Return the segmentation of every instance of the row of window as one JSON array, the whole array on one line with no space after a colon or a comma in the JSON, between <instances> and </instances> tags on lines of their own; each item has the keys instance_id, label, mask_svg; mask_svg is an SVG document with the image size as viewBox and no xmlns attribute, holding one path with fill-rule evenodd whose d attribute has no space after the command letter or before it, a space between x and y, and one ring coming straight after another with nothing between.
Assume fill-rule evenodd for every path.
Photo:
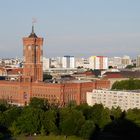
<instances>
[{"instance_id":1,"label":"row of window","mask_svg":"<svg viewBox=\"0 0 140 140\"><path fill-rule=\"evenodd\" d=\"M53 95L47 94L35 94L34 92L33 96L42 97L55 98L57 98L57 96L52 94Z\"/></svg>"}]
</instances>

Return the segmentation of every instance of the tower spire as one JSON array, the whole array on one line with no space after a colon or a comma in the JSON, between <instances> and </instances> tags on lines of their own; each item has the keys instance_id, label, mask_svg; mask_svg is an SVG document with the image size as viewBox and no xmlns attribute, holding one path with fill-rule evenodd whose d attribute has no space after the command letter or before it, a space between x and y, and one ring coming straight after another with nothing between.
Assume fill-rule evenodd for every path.
<instances>
[{"instance_id":1,"label":"tower spire","mask_svg":"<svg viewBox=\"0 0 140 140\"><path fill-rule=\"evenodd\" d=\"M31 38L37 38L37 36L34 31L34 23L32 21L32 28L31 32L29 36Z\"/></svg>"},{"instance_id":2,"label":"tower spire","mask_svg":"<svg viewBox=\"0 0 140 140\"><path fill-rule=\"evenodd\" d=\"M30 33L34 34L34 25L32 23L32 32Z\"/></svg>"}]
</instances>

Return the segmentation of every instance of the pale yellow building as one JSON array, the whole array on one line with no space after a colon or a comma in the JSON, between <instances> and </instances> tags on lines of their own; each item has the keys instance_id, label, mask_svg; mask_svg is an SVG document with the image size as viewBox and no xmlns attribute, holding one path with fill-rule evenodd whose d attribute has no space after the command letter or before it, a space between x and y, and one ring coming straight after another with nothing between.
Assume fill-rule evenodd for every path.
<instances>
[{"instance_id":1,"label":"pale yellow building","mask_svg":"<svg viewBox=\"0 0 140 140\"><path fill-rule=\"evenodd\" d=\"M107 107L111 109L112 107L116 107L115 108L119 106L122 110L127 110L131 108L131 109L136 108L140 109L140 91L119 91L103 90L94 90L91 92L87 92L87 104L91 106L93 106L95 104L103 104L104 107Z\"/></svg>"}]
</instances>

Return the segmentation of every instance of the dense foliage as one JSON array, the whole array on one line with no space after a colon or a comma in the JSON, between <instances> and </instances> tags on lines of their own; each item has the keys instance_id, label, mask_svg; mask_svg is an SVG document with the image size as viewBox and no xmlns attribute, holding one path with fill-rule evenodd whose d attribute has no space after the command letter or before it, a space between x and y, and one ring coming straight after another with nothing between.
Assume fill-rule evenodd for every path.
<instances>
[{"instance_id":1,"label":"dense foliage","mask_svg":"<svg viewBox=\"0 0 140 140\"><path fill-rule=\"evenodd\" d=\"M67 137L74 135L83 138L87 140L97 139L101 140L112 139L112 140L117 139L134 139L138 136L140 136L139 132L140 130L140 109L130 109L126 112L122 112L119 107L110 109L104 108L101 104L97 104L91 107L86 104L84 104L77 106L71 103L67 107L61 108L55 106L50 105L46 100L34 98L30 102L29 106L23 107L10 106L5 104L0 104L0 139L5 139L5 137L15 136L22 135L32 135L36 133L38 135L47 135L51 134L56 135L64 135Z\"/></svg>"},{"instance_id":2,"label":"dense foliage","mask_svg":"<svg viewBox=\"0 0 140 140\"><path fill-rule=\"evenodd\" d=\"M117 81L112 85L112 89L119 90L136 90L140 89L140 80L136 79L137 80L131 79L127 80Z\"/></svg>"},{"instance_id":3,"label":"dense foliage","mask_svg":"<svg viewBox=\"0 0 140 140\"><path fill-rule=\"evenodd\" d=\"M52 79L52 75L44 73L43 76L43 81Z\"/></svg>"}]
</instances>

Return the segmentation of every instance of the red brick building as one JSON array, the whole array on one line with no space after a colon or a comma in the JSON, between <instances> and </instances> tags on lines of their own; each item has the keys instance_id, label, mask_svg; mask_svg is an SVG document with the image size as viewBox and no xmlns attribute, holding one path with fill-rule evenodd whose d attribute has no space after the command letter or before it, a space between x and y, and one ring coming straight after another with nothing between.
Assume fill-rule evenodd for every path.
<instances>
[{"instance_id":1,"label":"red brick building","mask_svg":"<svg viewBox=\"0 0 140 140\"><path fill-rule=\"evenodd\" d=\"M19 74L19 80L15 82L13 81L0 81L0 99L2 99L6 100L10 103L20 105L25 105L29 103L31 98L34 97L43 98L48 99L49 102L59 103L60 105L64 105L70 102L70 101L74 101L78 104L85 103L86 101L86 92L88 91L92 91L92 89L110 88L110 82L106 80L99 80L87 82L77 81L78 82L62 83L44 83L43 80L42 60L43 52L42 45L43 47L43 38L37 37L38 36L34 33L34 29L32 26L32 31L30 35L27 37L23 38L23 46L24 64L23 73L21 77Z\"/></svg>"}]
</instances>

